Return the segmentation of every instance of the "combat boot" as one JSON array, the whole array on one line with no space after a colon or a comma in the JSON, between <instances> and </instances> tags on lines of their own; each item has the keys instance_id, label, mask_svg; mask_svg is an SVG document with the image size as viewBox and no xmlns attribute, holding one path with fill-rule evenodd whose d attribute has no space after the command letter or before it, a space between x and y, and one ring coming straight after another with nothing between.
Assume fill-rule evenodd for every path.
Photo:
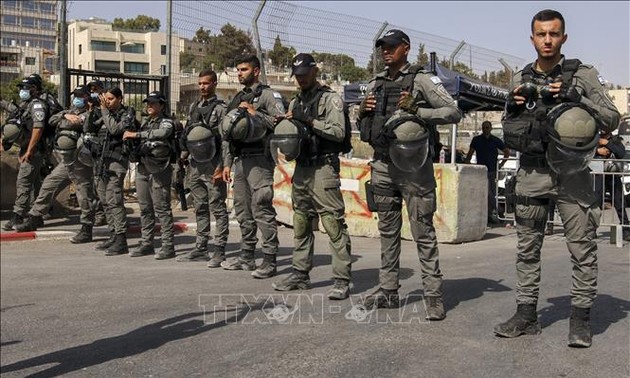
<instances>
[{"instance_id":1,"label":"combat boot","mask_svg":"<svg viewBox=\"0 0 630 378\"><path fill-rule=\"evenodd\" d=\"M308 273L298 271L294 270L290 275L283 279L279 281L272 283L272 286L275 290L280 291L305 290L310 289L310 278Z\"/></svg>"},{"instance_id":2,"label":"combat boot","mask_svg":"<svg viewBox=\"0 0 630 378\"><path fill-rule=\"evenodd\" d=\"M379 308L386 308L390 309L399 307L399 296L397 290L391 290L380 288L377 291L367 297L366 298L363 304L366 309L369 310Z\"/></svg>"},{"instance_id":3,"label":"combat boot","mask_svg":"<svg viewBox=\"0 0 630 378\"><path fill-rule=\"evenodd\" d=\"M105 253L106 256L111 256L129 253L127 241L125 234L114 234L114 240L112 244L108 247Z\"/></svg>"},{"instance_id":4,"label":"combat boot","mask_svg":"<svg viewBox=\"0 0 630 378\"><path fill-rule=\"evenodd\" d=\"M210 268L217 268L221 266L222 262L226 261L225 260L225 247L223 247L215 246L213 254L210 260L207 265Z\"/></svg>"},{"instance_id":5,"label":"combat boot","mask_svg":"<svg viewBox=\"0 0 630 378\"><path fill-rule=\"evenodd\" d=\"M109 238L106 240L96 245L95 249L98 250L106 250L114 243L116 236L117 235L112 232Z\"/></svg>"},{"instance_id":6,"label":"combat boot","mask_svg":"<svg viewBox=\"0 0 630 378\"><path fill-rule=\"evenodd\" d=\"M261 265L254 271L251 274L254 278L261 279L269 278L275 276L276 272L276 255L268 254L264 254L263 261Z\"/></svg>"},{"instance_id":7,"label":"combat boot","mask_svg":"<svg viewBox=\"0 0 630 378\"><path fill-rule=\"evenodd\" d=\"M15 228L17 232L23 232L36 231L38 227L44 226L43 225L43 220L41 216L37 216L29 215L24 222L15 225Z\"/></svg>"},{"instance_id":8,"label":"combat boot","mask_svg":"<svg viewBox=\"0 0 630 378\"><path fill-rule=\"evenodd\" d=\"M591 346L592 342L592 332L590 326L590 308L580 308L571 306L571 310L570 325L568 346L573 347L580 347L587 348Z\"/></svg>"},{"instance_id":9,"label":"combat boot","mask_svg":"<svg viewBox=\"0 0 630 378\"><path fill-rule=\"evenodd\" d=\"M82 224L81 230L74 236L70 239L70 243L76 244L87 243L92 241L92 230L93 226L92 225Z\"/></svg>"},{"instance_id":10,"label":"combat boot","mask_svg":"<svg viewBox=\"0 0 630 378\"><path fill-rule=\"evenodd\" d=\"M509 338L517 337L524 334L529 335L541 334L541 327L538 321L536 310L536 304L517 304L517 312L508 320L495 326L494 331L496 335Z\"/></svg>"},{"instance_id":11,"label":"combat boot","mask_svg":"<svg viewBox=\"0 0 630 378\"><path fill-rule=\"evenodd\" d=\"M24 222L24 218L20 215L16 213L13 213L12 216L6 224L2 227L4 231L9 231L13 230L16 226Z\"/></svg>"},{"instance_id":12,"label":"combat boot","mask_svg":"<svg viewBox=\"0 0 630 378\"><path fill-rule=\"evenodd\" d=\"M349 292L350 290L348 281L341 279L335 279L335 283L333 287L327 292L327 297L332 300L341 300L349 298Z\"/></svg>"},{"instance_id":13,"label":"combat boot","mask_svg":"<svg viewBox=\"0 0 630 378\"><path fill-rule=\"evenodd\" d=\"M129 255L131 257L139 257L143 256L152 255L155 253L154 246L151 244L146 243L142 243L138 248L130 252Z\"/></svg>"},{"instance_id":14,"label":"combat boot","mask_svg":"<svg viewBox=\"0 0 630 378\"><path fill-rule=\"evenodd\" d=\"M427 315L426 320L443 320L445 317L445 311L443 303L441 296L426 296L425 299Z\"/></svg>"},{"instance_id":15,"label":"combat boot","mask_svg":"<svg viewBox=\"0 0 630 378\"><path fill-rule=\"evenodd\" d=\"M177 257L176 261L181 262L205 261L209 260L207 249L207 244L197 244L193 250L186 254L181 255Z\"/></svg>"},{"instance_id":16,"label":"combat boot","mask_svg":"<svg viewBox=\"0 0 630 378\"><path fill-rule=\"evenodd\" d=\"M157 260L163 260L172 258L176 257L176 254L173 245L163 245L160 251L159 252L155 254L154 258Z\"/></svg>"}]
</instances>

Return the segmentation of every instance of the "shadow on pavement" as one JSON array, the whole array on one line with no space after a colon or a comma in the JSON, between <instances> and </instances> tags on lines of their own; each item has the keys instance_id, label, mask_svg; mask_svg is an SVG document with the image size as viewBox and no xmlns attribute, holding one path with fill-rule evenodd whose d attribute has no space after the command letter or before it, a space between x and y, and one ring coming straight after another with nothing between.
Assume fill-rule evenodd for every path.
<instances>
[{"instance_id":1,"label":"shadow on pavement","mask_svg":"<svg viewBox=\"0 0 630 378\"><path fill-rule=\"evenodd\" d=\"M630 302L605 294L598 294L591 312L591 326L593 334L597 335L603 333L612 325L627 317L630 310ZM568 294L567 296L554 297L547 300L551 305L541 309L538 312L541 325L542 328L548 327L556 322L566 319L570 317L571 298Z\"/></svg>"},{"instance_id":2,"label":"shadow on pavement","mask_svg":"<svg viewBox=\"0 0 630 378\"><path fill-rule=\"evenodd\" d=\"M198 335L229 324L244 316L243 312L262 309L262 304L236 310L232 316L221 321L211 324L205 324L202 318L209 313L197 312L180 315L138 328L122 335L97 340L89 344L85 344L49 353L10 364L0 367L3 374L50 364L57 364L39 372L27 376L30 377L46 377L62 375L107 362L112 360L134 356L159 347L170 342Z\"/></svg>"}]
</instances>

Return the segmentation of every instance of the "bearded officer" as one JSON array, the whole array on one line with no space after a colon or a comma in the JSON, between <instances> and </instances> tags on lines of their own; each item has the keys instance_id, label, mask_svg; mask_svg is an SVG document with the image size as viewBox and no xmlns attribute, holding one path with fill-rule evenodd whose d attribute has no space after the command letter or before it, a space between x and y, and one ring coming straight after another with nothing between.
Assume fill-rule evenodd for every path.
<instances>
[{"instance_id":1,"label":"bearded officer","mask_svg":"<svg viewBox=\"0 0 630 378\"><path fill-rule=\"evenodd\" d=\"M327 86L322 86L317 80L318 68L311 54L299 54L294 57L292 70L301 91L290 103L286 119L278 123L271 145L271 152L275 156L284 151L284 157L295 159L296 165L292 181L292 193L294 234L293 271L290 275L272 285L277 291L285 291L310 288L310 280L309 273L313 266L314 236L311 226L318 214L330 240L334 285L328 293L328 298L338 300L348 298L351 278L351 244L344 218L345 208L340 186L340 166L339 153L343 151L346 129L342 98ZM282 129L287 129L288 133L284 133Z\"/></svg>"},{"instance_id":2,"label":"bearded officer","mask_svg":"<svg viewBox=\"0 0 630 378\"><path fill-rule=\"evenodd\" d=\"M146 105L146 111L148 116L144 118L139 131L124 131L123 140L134 140L139 142L140 158L136 171L136 189L140 210L141 218L142 238L139 248L128 253L132 257L154 254L156 260L175 258L173 222L173 216L171 206L171 192L172 172L171 159L173 152L174 125L172 120L166 116L166 108L167 100L158 90L150 93L143 101ZM156 214L160 221L162 247L159 252L155 253L154 248L155 222Z\"/></svg>"},{"instance_id":3,"label":"bearded officer","mask_svg":"<svg viewBox=\"0 0 630 378\"><path fill-rule=\"evenodd\" d=\"M3 230L11 230L18 224L22 223L30 207L35 183L40 181L40 170L46 151L44 136L45 129L48 124L48 108L47 103L39 98L41 93L41 82L34 78L26 77L18 84L20 101L17 109L14 105L2 101L2 107L20 114L12 125L20 126L15 130L20 137L15 137L13 142L19 145L20 151L18 157L19 166L16 183L16 196L11 219L3 226ZM3 151L5 143L0 143L2 147ZM5 146L10 148L10 143Z\"/></svg>"},{"instance_id":4,"label":"bearded officer","mask_svg":"<svg viewBox=\"0 0 630 378\"><path fill-rule=\"evenodd\" d=\"M516 266L517 274L516 300L517 310L515 316L493 328L496 336L515 337L525 334L539 334L541 330L536 313L539 290L541 263L540 258L549 198L555 200L564 226L566 239L573 267L571 297L571 311L568 345L572 347L589 347L592 342L590 323L590 310L596 296L597 280L597 245L595 240L601 212L593 190L592 178L587 166L597 146L598 129L613 130L618 123L619 113L607 95L603 80L592 66L582 64L578 59L566 59L561 53L561 47L567 40L564 18L558 11L546 9L536 13L531 22L531 41L537 53L537 59L514 76L515 86L507 102L503 120L505 144L522 152L515 187L517 232L518 237Z\"/></svg>"},{"instance_id":5,"label":"bearded officer","mask_svg":"<svg viewBox=\"0 0 630 378\"><path fill-rule=\"evenodd\" d=\"M208 244L211 229L210 216L211 211L216 221L216 225L214 237L214 251L208 266L212 268L219 267L225 258L225 249L229 233L229 217L227 209L227 184L222 178L222 167L221 139L218 125L226 113L227 105L216 97L217 75L213 70L203 70L199 75L198 84L201 97L190 106L186 127L182 136L182 148L181 159L185 161L190 160L187 178L189 187L194 200L197 229L197 238L195 248L187 254L178 257L177 261L208 261Z\"/></svg>"},{"instance_id":6,"label":"bearded officer","mask_svg":"<svg viewBox=\"0 0 630 378\"><path fill-rule=\"evenodd\" d=\"M277 232L276 212L273 206L273 180L274 164L268 150L268 136L272 133L276 117L283 117L285 113L282 96L259 82L260 63L257 57L252 55L241 59L237 62L238 80L244 87L234 98L228 106L228 113L222 123L222 138L228 146L225 150L223 174L223 181L230 182L231 166L234 162L234 209L241 231L242 239L239 257L224 261L221 265L225 270L241 270L252 271L253 278L269 278L276 274L276 258L279 244ZM262 247L263 263L256 269L254 253L258 239L256 234L259 227L263 240Z\"/></svg>"},{"instance_id":7,"label":"bearded officer","mask_svg":"<svg viewBox=\"0 0 630 378\"><path fill-rule=\"evenodd\" d=\"M436 209L435 181L429 149L435 137L427 139L427 135L436 124L456 123L462 118L454 100L445 90L439 78L409 63L407 59L410 47L409 37L403 31L392 29L376 42L376 47L380 47L387 68L368 83L368 96L360 105L359 120L363 140L369 142L374 149L374 159L371 163L371 183L368 187L368 201L375 203L373 208L378 214L378 225L381 238L381 253L380 288L366 299L365 304L367 308L398 308L399 269L401 248L402 206L403 199L407 207L411 232L418 251L428 319L441 321L445 316L442 298L442 275L439 265L439 255L433 220L433 215ZM411 143L413 155L406 158L402 142ZM389 132L382 132L388 122L392 122Z\"/></svg>"}]
</instances>

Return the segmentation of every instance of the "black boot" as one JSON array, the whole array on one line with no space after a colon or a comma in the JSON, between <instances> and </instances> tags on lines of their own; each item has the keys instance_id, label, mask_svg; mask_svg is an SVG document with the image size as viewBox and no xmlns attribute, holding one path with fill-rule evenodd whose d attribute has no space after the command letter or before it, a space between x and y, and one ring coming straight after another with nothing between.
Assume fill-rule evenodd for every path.
<instances>
[{"instance_id":1,"label":"black boot","mask_svg":"<svg viewBox=\"0 0 630 378\"><path fill-rule=\"evenodd\" d=\"M4 231L9 231L13 230L15 226L22 223L25 219L20 215L16 213L13 213L11 219L2 227Z\"/></svg>"},{"instance_id":2,"label":"black boot","mask_svg":"<svg viewBox=\"0 0 630 378\"><path fill-rule=\"evenodd\" d=\"M92 230L93 226L92 225L82 224L81 230L74 236L70 239L70 243L76 244L87 243L92 241Z\"/></svg>"},{"instance_id":3,"label":"black boot","mask_svg":"<svg viewBox=\"0 0 630 378\"><path fill-rule=\"evenodd\" d=\"M264 254L263 261L261 265L254 271L250 274L255 278L262 279L273 277L276 273L276 255L268 254Z\"/></svg>"},{"instance_id":4,"label":"black boot","mask_svg":"<svg viewBox=\"0 0 630 378\"><path fill-rule=\"evenodd\" d=\"M112 232L110 236L107 240L100 243L96 245L95 249L98 250L106 250L114 243L116 236L117 235Z\"/></svg>"},{"instance_id":5,"label":"black boot","mask_svg":"<svg viewBox=\"0 0 630 378\"><path fill-rule=\"evenodd\" d=\"M43 225L43 220L41 216L35 216L29 215L24 222L15 225L15 228L17 232L23 232L36 231L38 227L44 226Z\"/></svg>"},{"instance_id":6,"label":"black boot","mask_svg":"<svg viewBox=\"0 0 630 378\"><path fill-rule=\"evenodd\" d=\"M129 253L127 241L125 234L114 234L114 240L112 244L108 247L105 253L106 256L111 256Z\"/></svg>"},{"instance_id":7,"label":"black boot","mask_svg":"<svg viewBox=\"0 0 630 378\"><path fill-rule=\"evenodd\" d=\"M592 342L592 332L590 326L590 308L580 308L571 306L571 310L570 325L568 346L573 347L580 347L587 348L591 346Z\"/></svg>"},{"instance_id":8,"label":"black boot","mask_svg":"<svg viewBox=\"0 0 630 378\"><path fill-rule=\"evenodd\" d=\"M541 334L541 328L537 318L536 309L536 304L517 304L517 312L506 322L498 324L494 329L495 334L499 336L511 338L517 337L524 334L530 335Z\"/></svg>"}]
</instances>

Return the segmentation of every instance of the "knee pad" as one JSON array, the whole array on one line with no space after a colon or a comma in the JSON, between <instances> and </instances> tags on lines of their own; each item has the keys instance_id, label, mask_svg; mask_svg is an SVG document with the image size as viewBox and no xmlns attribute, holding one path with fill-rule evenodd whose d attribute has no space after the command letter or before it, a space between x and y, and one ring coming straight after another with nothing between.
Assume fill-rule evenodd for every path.
<instances>
[{"instance_id":1,"label":"knee pad","mask_svg":"<svg viewBox=\"0 0 630 378\"><path fill-rule=\"evenodd\" d=\"M342 225L340 221L338 221L334 215L329 213L325 213L320 216L323 226L330 238L332 242L336 242L341 238L342 234Z\"/></svg>"},{"instance_id":2,"label":"knee pad","mask_svg":"<svg viewBox=\"0 0 630 378\"><path fill-rule=\"evenodd\" d=\"M298 211L295 211L293 215L294 236L297 238L303 238L312 232L311 229L311 219L305 214Z\"/></svg>"}]
</instances>

